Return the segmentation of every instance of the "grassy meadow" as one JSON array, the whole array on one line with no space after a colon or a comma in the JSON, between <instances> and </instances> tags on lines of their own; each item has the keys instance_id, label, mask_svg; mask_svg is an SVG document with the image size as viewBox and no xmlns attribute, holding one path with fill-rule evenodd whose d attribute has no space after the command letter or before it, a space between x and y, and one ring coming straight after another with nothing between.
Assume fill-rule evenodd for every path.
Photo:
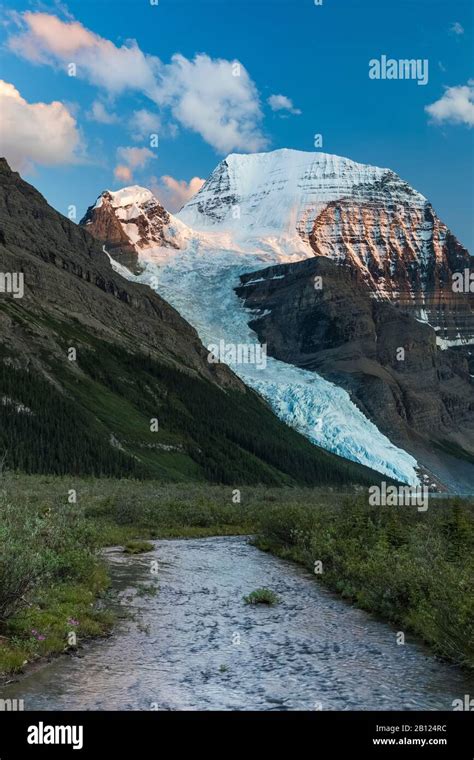
<instances>
[{"instance_id":1,"label":"grassy meadow","mask_svg":"<svg viewBox=\"0 0 474 760\"><path fill-rule=\"evenodd\" d=\"M130 554L147 550L149 541L158 538L250 534L259 548L305 565L316 579L351 602L421 637L441 656L466 667L474 667L474 607L473 582L474 504L459 500L434 500L425 514L412 507L369 507L366 492L360 488L349 495L335 489L241 487L239 504L233 487L202 484L167 484L151 481L6 474L0 481L0 675L4 680L40 658L75 649L86 638L108 635L113 627L108 572L100 551L104 546L121 545Z\"/></svg>"}]
</instances>

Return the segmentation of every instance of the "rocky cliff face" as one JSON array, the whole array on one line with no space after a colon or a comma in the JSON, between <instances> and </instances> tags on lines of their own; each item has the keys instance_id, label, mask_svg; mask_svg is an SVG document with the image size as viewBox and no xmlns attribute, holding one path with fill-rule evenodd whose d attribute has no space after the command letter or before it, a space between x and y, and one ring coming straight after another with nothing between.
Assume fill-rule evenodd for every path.
<instances>
[{"instance_id":1,"label":"rocky cliff face","mask_svg":"<svg viewBox=\"0 0 474 760\"><path fill-rule=\"evenodd\" d=\"M321 153L280 150L269 153L245 156L231 155L219 164L203 187L177 216L189 226L200 231L227 231L242 248L250 246L267 253L271 251L278 262L306 258L312 255L324 256L358 270L377 298L387 298L418 318L428 322L436 329L439 346L474 343L474 292L453 292L453 274L473 267L473 258L437 216L427 199L391 170L357 163L348 159Z\"/></svg>"},{"instance_id":2,"label":"rocky cliff face","mask_svg":"<svg viewBox=\"0 0 474 760\"><path fill-rule=\"evenodd\" d=\"M200 191L156 234L138 235L137 212L130 213L129 188L113 197L113 212L137 257L140 279L163 293L198 330L205 341L221 332L229 341L240 342L243 334L241 308L229 292L243 271L252 279L266 282L254 292L247 277L242 297L256 298L256 308L268 308L270 315L250 324L262 340L268 339L276 358L325 376L349 390L358 406L390 438L445 473L446 467L429 455L430 426L439 427L439 439L462 456L472 456L469 374L474 374L474 292L453 287L455 276L472 269L472 257L436 215L428 200L391 170L358 163L346 158L284 149L262 154L230 155L218 165ZM274 365L266 385L257 379L254 386L273 403L275 411L289 419L315 441L314 409L318 409L318 394L307 377L307 385L296 393L284 370ZM297 262L294 274L319 266L332 266L326 293L316 304L311 286L282 292L287 265ZM324 410L326 419L334 422L325 439L336 450L347 450L352 420L350 407L343 412L348 424L342 424L340 408ZM383 353L383 344L393 350L389 325L396 325L395 339L403 347L413 332L418 345L405 365L392 367ZM357 434L354 429L351 456L369 456L386 448L385 440L369 447L363 423ZM358 369L340 368L341 356L355 351L358 340ZM282 301L275 311L269 277L273 276ZM458 348L443 359L436 349ZM416 385L422 376L425 390L418 395ZM269 265L282 267L259 274ZM141 204L143 215L149 216L146 204ZM110 251L115 241L105 242ZM422 360L431 362L430 371Z\"/></svg>"},{"instance_id":3,"label":"rocky cliff face","mask_svg":"<svg viewBox=\"0 0 474 760\"><path fill-rule=\"evenodd\" d=\"M317 217L308 236L308 241L316 254L347 265L361 273L365 281L379 298L386 298L415 317L420 318L436 328L439 346L454 345L460 339L471 343L474 339L474 295L468 292L458 293L453 290L453 274L470 268L472 257L437 217L429 203L407 196L403 201L399 199L395 202L388 194L382 203L350 198L331 202Z\"/></svg>"},{"instance_id":4,"label":"rocky cliff face","mask_svg":"<svg viewBox=\"0 0 474 760\"><path fill-rule=\"evenodd\" d=\"M167 247L176 249L180 247L180 235L184 230L184 226L169 214L149 190L136 186L131 186L115 192L107 190L101 193L94 205L89 207L80 224L86 227L88 232L100 241L107 244L107 250L114 258L136 274L141 271L140 260L140 253L156 248Z\"/></svg>"},{"instance_id":5,"label":"rocky cliff face","mask_svg":"<svg viewBox=\"0 0 474 760\"><path fill-rule=\"evenodd\" d=\"M281 265L243 276L237 292L253 315L250 324L262 342L267 344L269 354L286 362L314 371L348 390L352 398L367 416L396 443L412 453L430 472L447 481L464 483L465 489L474 479L474 421L474 387L466 358L456 349L440 351L436 343L436 333L429 325L413 318L387 301L373 298L373 293L360 270L321 257L295 264ZM462 465L450 457L454 452L464 460Z\"/></svg>"},{"instance_id":6,"label":"rocky cliff face","mask_svg":"<svg viewBox=\"0 0 474 760\"><path fill-rule=\"evenodd\" d=\"M235 484L244 483L295 484L377 482L378 474L321 450L278 420L265 403L224 364L212 364L194 328L168 303L147 286L124 279L112 266L108 255L84 227L77 226L50 207L42 196L0 159L0 454L7 454L7 467L32 472L148 477L164 480L193 480ZM24 278L24 293L9 291L7 275ZM155 237L167 218L161 215L152 229ZM131 226L136 229L136 212L131 208Z\"/></svg>"},{"instance_id":7,"label":"rocky cliff face","mask_svg":"<svg viewBox=\"0 0 474 760\"><path fill-rule=\"evenodd\" d=\"M150 351L156 356L198 373L212 381L242 388L242 384L224 367L210 365L207 361L207 353L201 344L194 329L179 315L177 311L152 290L127 281L114 271L107 255L84 227L75 225L52 209L36 189L22 180L18 173L11 171L5 159L0 159L0 248L2 272L24 272L25 297L16 302L16 306L35 311L51 310L60 318L73 317L100 334L128 347ZM2 338L9 332L13 346L16 342L13 323L4 316ZM30 341L27 352L38 355L38 345ZM54 337L40 331L37 338L40 343ZM8 294L2 294L2 304L15 303ZM25 354L19 350L19 361Z\"/></svg>"}]
</instances>

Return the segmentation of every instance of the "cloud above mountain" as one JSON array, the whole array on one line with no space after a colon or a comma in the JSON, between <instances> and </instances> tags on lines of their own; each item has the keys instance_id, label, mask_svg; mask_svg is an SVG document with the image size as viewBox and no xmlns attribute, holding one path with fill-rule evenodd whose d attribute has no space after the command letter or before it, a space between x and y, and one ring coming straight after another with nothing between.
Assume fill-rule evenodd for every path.
<instances>
[{"instance_id":1,"label":"cloud above mountain","mask_svg":"<svg viewBox=\"0 0 474 760\"><path fill-rule=\"evenodd\" d=\"M432 104L425 107L426 111L434 122L441 123L449 122L452 123L463 124L470 127L474 126L474 79L470 79L466 85L455 86L447 88L441 98Z\"/></svg>"},{"instance_id":2,"label":"cloud above mountain","mask_svg":"<svg viewBox=\"0 0 474 760\"><path fill-rule=\"evenodd\" d=\"M172 213L179 211L201 188L206 180L199 177L193 177L188 183L184 180L178 180L168 175L164 175L159 180L155 177L152 178L150 185L153 192L165 208Z\"/></svg>"},{"instance_id":3,"label":"cloud above mountain","mask_svg":"<svg viewBox=\"0 0 474 760\"><path fill-rule=\"evenodd\" d=\"M94 100L89 112L87 113L87 117L91 120L103 124L111 125L119 123L119 117L100 100Z\"/></svg>"},{"instance_id":4,"label":"cloud above mountain","mask_svg":"<svg viewBox=\"0 0 474 760\"><path fill-rule=\"evenodd\" d=\"M159 115L146 109L140 109L134 111L128 122L129 130L133 139L150 139L154 135L158 135L162 130L162 124Z\"/></svg>"},{"instance_id":5,"label":"cloud above mountain","mask_svg":"<svg viewBox=\"0 0 474 760\"><path fill-rule=\"evenodd\" d=\"M156 105L160 111L171 115L179 125L198 134L218 152L225 153L235 150L252 151L265 148L267 141L261 130L262 113L258 91L247 71L239 62L222 59L214 59L205 54L198 54L191 60L180 54L173 55L170 62L165 64L157 57L143 52L135 40L127 40L119 47L112 42L87 29L79 21L63 21L52 14L29 11L15 16L19 30L10 36L7 43L10 50L33 63L61 68L86 81L113 97L129 92L142 94Z\"/></svg>"},{"instance_id":6,"label":"cloud above mountain","mask_svg":"<svg viewBox=\"0 0 474 760\"><path fill-rule=\"evenodd\" d=\"M81 137L74 117L62 103L55 101L48 103L41 102L29 103L12 84L0 80L0 154L6 157L14 169L21 171L31 170L35 164L46 166L54 166L78 162L81 148Z\"/></svg>"},{"instance_id":7,"label":"cloud above mountain","mask_svg":"<svg viewBox=\"0 0 474 760\"><path fill-rule=\"evenodd\" d=\"M156 91L154 67L159 61L152 56L146 56L140 49L134 40L129 40L119 48L110 41L86 29L80 22L74 21L65 22L52 14L28 11L15 17L21 28L20 33L10 36L7 47L18 55L34 63L66 66L70 63L75 63L77 68L77 76L87 80L110 93L117 95L127 90L139 90L150 96Z\"/></svg>"},{"instance_id":8,"label":"cloud above mountain","mask_svg":"<svg viewBox=\"0 0 474 760\"><path fill-rule=\"evenodd\" d=\"M460 22L456 21L451 24L450 28L450 32L454 34L459 36L463 35L465 31L463 27Z\"/></svg>"},{"instance_id":9,"label":"cloud above mountain","mask_svg":"<svg viewBox=\"0 0 474 760\"><path fill-rule=\"evenodd\" d=\"M299 115L302 113L300 109L294 107L293 101L288 97L284 95L280 94L272 94L267 100L267 102L272 110L272 111L277 112L283 112L290 113L294 115Z\"/></svg>"},{"instance_id":10,"label":"cloud above mountain","mask_svg":"<svg viewBox=\"0 0 474 760\"><path fill-rule=\"evenodd\" d=\"M147 148L127 147L122 146L117 149L117 157L120 162L114 169L114 175L120 182L130 182L133 178L133 173L135 169L143 169L152 160L158 158L152 151Z\"/></svg>"}]
</instances>

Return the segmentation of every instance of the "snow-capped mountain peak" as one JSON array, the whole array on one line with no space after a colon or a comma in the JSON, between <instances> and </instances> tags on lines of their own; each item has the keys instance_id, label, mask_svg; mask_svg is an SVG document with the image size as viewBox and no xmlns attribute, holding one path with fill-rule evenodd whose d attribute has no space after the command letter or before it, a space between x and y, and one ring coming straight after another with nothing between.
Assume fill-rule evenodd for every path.
<instances>
[{"instance_id":1,"label":"snow-capped mountain peak","mask_svg":"<svg viewBox=\"0 0 474 760\"><path fill-rule=\"evenodd\" d=\"M99 208L104 204L108 203L114 208L119 210L120 219L128 219L138 215L141 209L148 204L154 205L159 202L152 192L145 187L140 187L140 185L131 185L128 187L124 187L119 190L104 190L97 199L94 208Z\"/></svg>"},{"instance_id":2,"label":"snow-capped mountain peak","mask_svg":"<svg viewBox=\"0 0 474 760\"><path fill-rule=\"evenodd\" d=\"M115 208L134 206L139 206L151 201L157 201L151 190L137 185L132 185L116 191L106 190L98 197L95 207L99 207L103 203L108 201Z\"/></svg>"},{"instance_id":3,"label":"snow-capped mountain peak","mask_svg":"<svg viewBox=\"0 0 474 760\"><path fill-rule=\"evenodd\" d=\"M138 185L133 185L116 191L106 190L101 193L93 206L89 207L81 223L85 225L92 234L112 247L111 253L123 264L135 271L140 269L139 258L143 251L152 256L154 249L180 249L190 235L185 224L169 213L151 191Z\"/></svg>"},{"instance_id":4,"label":"snow-capped mountain peak","mask_svg":"<svg viewBox=\"0 0 474 760\"><path fill-rule=\"evenodd\" d=\"M471 308L465 297L454 302L448 286L452 273L469 265L470 256L438 218L426 198L391 170L363 164L337 156L284 149L267 153L230 155L219 163L199 192L175 216L171 216L149 192L137 186L103 194L103 200L90 209L84 220L92 234L104 241L108 254L165 297L197 330L204 344L252 344L257 337L249 326L250 316L235 293L242 274L255 273L269 266L323 256L350 267L360 275L376 297L393 300L432 325L448 346L460 331L464 341L474 339ZM279 416L321 446L408 482L417 482L415 458L393 445L360 411L345 392L315 374L269 357L267 369L230 364L245 382L266 398Z\"/></svg>"},{"instance_id":5,"label":"snow-capped mountain peak","mask_svg":"<svg viewBox=\"0 0 474 760\"><path fill-rule=\"evenodd\" d=\"M281 149L266 153L244 154L230 154L219 164L194 198L190 200L178 214L179 218L194 229L203 230L218 227L236 231L242 230L278 234L309 234L315 219L328 203L344 198L370 198L371 202L383 201L390 197L402 201L408 195L412 204L424 205L427 199L414 191L391 170L359 163L347 158L325 153Z\"/></svg>"},{"instance_id":6,"label":"snow-capped mountain peak","mask_svg":"<svg viewBox=\"0 0 474 760\"><path fill-rule=\"evenodd\" d=\"M179 219L201 234L228 235L237 251L259 253L263 260L272 263L286 263L314 256L324 256L358 271L377 297L390 299L412 309L415 315L438 329L440 345L450 345L460 333L472 342L474 333L470 308L465 299L453 299L449 287L453 272L470 267L470 255L438 217L427 199L390 169L359 163L347 158L325 153L281 149L267 153L247 154L231 154L220 163L200 190L177 215ZM449 301L449 309L440 306Z\"/></svg>"}]
</instances>

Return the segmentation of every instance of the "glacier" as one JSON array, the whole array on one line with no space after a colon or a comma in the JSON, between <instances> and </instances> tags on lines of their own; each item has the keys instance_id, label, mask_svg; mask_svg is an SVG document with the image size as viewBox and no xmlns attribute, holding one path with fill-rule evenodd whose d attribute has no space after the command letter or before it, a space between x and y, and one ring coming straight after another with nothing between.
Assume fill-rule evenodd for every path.
<instances>
[{"instance_id":1,"label":"glacier","mask_svg":"<svg viewBox=\"0 0 474 760\"><path fill-rule=\"evenodd\" d=\"M265 398L278 417L316 444L343 457L365 465L387 476L411 485L419 484L416 459L395 445L355 406L347 392L316 374L268 357L265 370L254 366L228 363L232 369L246 384ZM170 249L155 247L141 253L140 262L144 270L138 275L131 274L128 269L112 259L113 267L126 277L150 286L171 304L197 331L205 347L223 340L227 343L255 343L256 335L246 324L252 315L242 305L234 290L239 283L239 275L267 266L259 256L238 253L229 249L216 249L200 236L195 236L186 248L170 256Z\"/></svg>"},{"instance_id":2,"label":"glacier","mask_svg":"<svg viewBox=\"0 0 474 760\"><path fill-rule=\"evenodd\" d=\"M300 261L316 255L308 238L315 218L336 199L376 203L383 209L391 205L401 212L409 206L419 219L418 240L411 253L421 260L425 257L425 224L423 216L427 200L389 169L371 166L328 154L283 149L270 152L246 155L232 154L220 162L198 193L175 216L171 215L159 242L151 236L145 240L137 235L139 215L148 219L152 230L154 216L163 219L159 202L150 191L138 186L106 192L125 232L137 251L141 272L135 275L113 258L111 263L123 276L148 285L169 302L195 328L206 347L224 342L228 344L256 344L257 337L247 324L255 315L245 308L234 291L242 274L255 273L274 264ZM227 363L244 382L264 397L279 417L319 446L410 485L420 483L416 458L392 443L359 409L346 391L316 374L268 357L265 369L247 364ZM366 263L360 252L352 248L353 260L365 271ZM375 292L384 298L384 280L382 276ZM340 252L328 242L328 255L337 258Z\"/></svg>"}]
</instances>

